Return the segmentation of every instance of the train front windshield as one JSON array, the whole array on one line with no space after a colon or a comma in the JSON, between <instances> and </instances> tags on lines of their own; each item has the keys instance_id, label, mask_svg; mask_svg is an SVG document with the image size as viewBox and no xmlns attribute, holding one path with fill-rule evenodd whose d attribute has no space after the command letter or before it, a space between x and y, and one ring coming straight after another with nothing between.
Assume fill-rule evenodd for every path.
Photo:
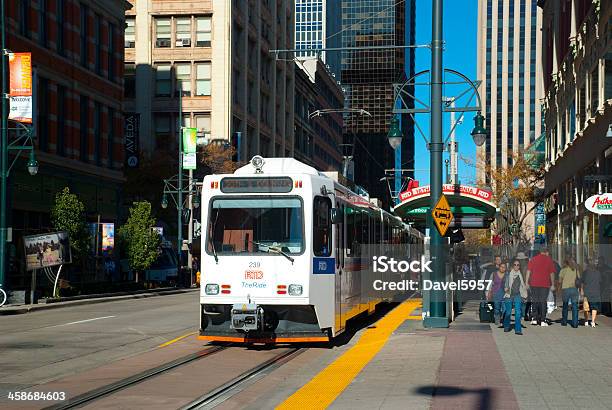
<instances>
[{"instance_id":1,"label":"train front windshield","mask_svg":"<svg viewBox=\"0 0 612 410\"><path fill-rule=\"evenodd\" d=\"M210 211L206 249L209 254L241 254L270 253L271 247L278 249L287 254L301 254L304 250L303 205L299 198L276 197L262 198L251 197L247 198L226 197L213 199Z\"/></svg>"}]
</instances>

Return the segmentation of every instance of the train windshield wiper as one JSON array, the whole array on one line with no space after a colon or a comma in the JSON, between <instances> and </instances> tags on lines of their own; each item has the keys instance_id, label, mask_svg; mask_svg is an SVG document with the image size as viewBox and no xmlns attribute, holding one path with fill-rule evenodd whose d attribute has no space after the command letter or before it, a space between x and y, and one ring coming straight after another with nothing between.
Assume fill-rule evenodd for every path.
<instances>
[{"instance_id":1,"label":"train windshield wiper","mask_svg":"<svg viewBox=\"0 0 612 410\"><path fill-rule=\"evenodd\" d=\"M254 241L248 241L258 246L259 248L262 252L279 254L283 256L289 260L293 264L294 260L295 259L282 250L280 246L273 246ZM261 248L263 247L267 248L265 249Z\"/></svg>"}]
</instances>

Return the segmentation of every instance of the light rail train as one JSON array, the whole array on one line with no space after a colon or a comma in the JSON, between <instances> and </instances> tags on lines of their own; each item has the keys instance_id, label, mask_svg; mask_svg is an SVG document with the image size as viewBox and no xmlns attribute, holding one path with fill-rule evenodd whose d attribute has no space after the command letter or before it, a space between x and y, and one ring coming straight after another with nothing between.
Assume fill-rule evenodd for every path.
<instances>
[{"instance_id":1,"label":"light rail train","mask_svg":"<svg viewBox=\"0 0 612 410\"><path fill-rule=\"evenodd\" d=\"M374 273L370 267L374 253L382 254L390 248L405 248L404 256L412 251L411 258L418 258L423 249L423 234L384 210L362 193L358 194L338 182L336 173L323 173L292 158L264 158L256 156L249 163L230 174L206 176L203 183L201 220L205 222L202 238L200 313L200 338L205 340L249 343L326 342L343 332L349 319L365 313L372 313L378 303L407 296L402 292L374 293L370 288L375 279L385 279L391 273Z\"/></svg>"}]
</instances>

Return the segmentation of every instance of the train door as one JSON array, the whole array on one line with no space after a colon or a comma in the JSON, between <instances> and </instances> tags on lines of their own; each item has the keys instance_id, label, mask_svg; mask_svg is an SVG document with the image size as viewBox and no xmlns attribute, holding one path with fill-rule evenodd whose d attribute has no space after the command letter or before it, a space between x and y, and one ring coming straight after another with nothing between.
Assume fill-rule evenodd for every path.
<instances>
[{"instance_id":1,"label":"train door","mask_svg":"<svg viewBox=\"0 0 612 410\"><path fill-rule=\"evenodd\" d=\"M345 326L344 322L342 319L342 277L344 266L344 223L334 224L335 230L335 248L336 264L335 287L335 328L336 334L344 330ZM336 208L341 210L343 216L344 213L344 207L338 202L336 202Z\"/></svg>"}]
</instances>

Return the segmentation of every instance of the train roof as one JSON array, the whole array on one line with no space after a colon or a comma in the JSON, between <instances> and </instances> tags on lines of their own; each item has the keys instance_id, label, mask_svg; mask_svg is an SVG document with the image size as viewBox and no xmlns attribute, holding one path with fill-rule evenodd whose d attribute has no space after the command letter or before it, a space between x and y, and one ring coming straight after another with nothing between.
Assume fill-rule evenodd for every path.
<instances>
[{"instance_id":1,"label":"train roof","mask_svg":"<svg viewBox=\"0 0 612 410\"><path fill-rule=\"evenodd\" d=\"M261 166L261 171L265 174L304 174L316 176L325 176L313 167L308 165L293 158L263 158L263 166ZM237 169L233 174L240 175L253 175L257 173L255 168L250 161L247 164Z\"/></svg>"}]
</instances>

